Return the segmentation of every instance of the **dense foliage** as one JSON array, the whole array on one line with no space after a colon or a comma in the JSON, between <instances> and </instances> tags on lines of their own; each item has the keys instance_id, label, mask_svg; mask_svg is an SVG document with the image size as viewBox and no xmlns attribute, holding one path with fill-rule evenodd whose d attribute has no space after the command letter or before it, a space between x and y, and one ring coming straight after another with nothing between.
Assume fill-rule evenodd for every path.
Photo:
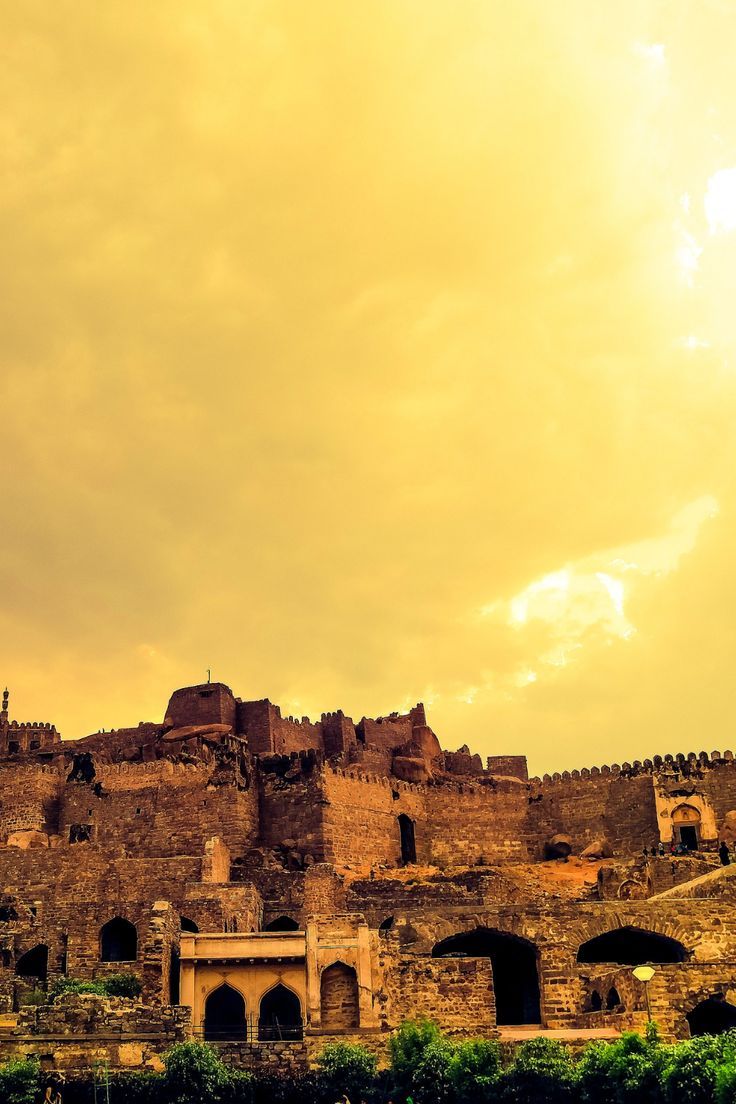
<instances>
[{"instance_id":1,"label":"dense foliage","mask_svg":"<svg viewBox=\"0 0 736 1104\"><path fill-rule=\"evenodd\" d=\"M77 979L65 976L59 977L49 986L48 999L51 1003L59 997L68 993L89 993L114 997L136 998L140 995L142 988L140 981L133 973L114 973L93 981Z\"/></svg>"},{"instance_id":2,"label":"dense foliage","mask_svg":"<svg viewBox=\"0 0 736 1104\"><path fill-rule=\"evenodd\" d=\"M353 1104L404 1103L410 1096L415 1104L603 1104L736 1104L736 1031L719 1036L703 1036L672 1045L662 1044L652 1026L643 1037L630 1031L614 1041L589 1044L576 1059L563 1044L543 1037L531 1038L516 1048L504 1063L500 1044L482 1039L458 1043L444 1035L432 1021L422 1020L404 1023L389 1042L390 1069L377 1072L376 1057L367 1046L343 1043L325 1045L318 1057L315 1070L295 1079L252 1075L229 1067L209 1043L175 1044L164 1056L165 1072L110 1075L110 1100L130 1104L289 1104L332 1104L346 1094ZM44 1084L36 1060L18 1059L0 1066L0 1101L4 1104L33 1104L40 1099ZM64 1093L65 1104L94 1104L94 1086L89 1082L67 1082Z\"/></svg>"}]
</instances>

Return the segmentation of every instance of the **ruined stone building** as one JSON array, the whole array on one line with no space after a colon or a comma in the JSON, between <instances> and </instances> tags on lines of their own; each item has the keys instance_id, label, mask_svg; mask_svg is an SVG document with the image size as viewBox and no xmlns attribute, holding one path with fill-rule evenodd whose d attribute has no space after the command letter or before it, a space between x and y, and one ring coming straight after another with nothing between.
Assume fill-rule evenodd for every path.
<instances>
[{"instance_id":1,"label":"ruined stone building","mask_svg":"<svg viewBox=\"0 0 736 1104\"><path fill-rule=\"evenodd\" d=\"M240 701L226 685L213 683L176 690L162 720L64 742L52 724L10 721L7 691L0 716L0 1062L12 1054L37 1053L47 1065L84 1064L104 1053L113 1066L153 1065L173 1038L210 1038L240 1060L300 1063L328 1038L358 1038L379 1049L402 1019L426 1014L452 1034L516 1039L541 1030L581 1039L641 1026L647 1017L644 988L631 969L644 961L656 967L649 989L652 1013L669 1037L736 1024L736 881L716 855L719 838L732 842L736 824L736 764L730 752L693 753L528 779L525 758L443 751L419 704L407 714L355 721L337 711L317 721L284 717L270 701ZM136 974L144 988L140 1001L64 998L50 1005L39 995L60 976L97 979L122 971ZM685 854L669 855L673 840ZM666 855L650 854L661 841Z\"/></svg>"}]
</instances>

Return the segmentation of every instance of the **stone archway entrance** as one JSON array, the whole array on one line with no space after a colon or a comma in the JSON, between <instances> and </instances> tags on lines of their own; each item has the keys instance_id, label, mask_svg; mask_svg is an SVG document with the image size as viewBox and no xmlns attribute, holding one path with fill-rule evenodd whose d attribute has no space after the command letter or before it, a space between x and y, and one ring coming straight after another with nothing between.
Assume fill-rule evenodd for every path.
<instances>
[{"instance_id":1,"label":"stone archway entrance","mask_svg":"<svg viewBox=\"0 0 736 1104\"><path fill-rule=\"evenodd\" d=\"M299 999L295 993L282 984L278 984L263 996L260 1003L258 1030L259 1041L301 1039L303 1035L302 1015Z\"/></svg>"},{"instance_id":2,"label":"stone archway entrance","mask_svg":"<svg viewBox=\"0 0 736 1104\"><path fill-rule=\"evenodd\" d=\"M690 1029L691 1036L709 1034L713 1035L725 1033L736 1028L736 1008L720 995L716 995L703 1000L690 1011L686 1016Z\"/></svg>"},{"instance_id":3,"label":"stone archway entrance","mask_svg":"<svg viewBox=\"0 0 736 1104\"><path fill-rule=\"evenodd\" d=\"M452 936L436 944L432 951L432 957L490 957L496 1005L496 1021L498 1025L541 1024L541 1007L536 948L530 941L505 932L490 929L478 928L471 931Z\"/></svg>"},{"instance_id":4,"label":"stone archway entrance","mask_svg":"<svg viewBox=\"0 0 736 1104\"><path fill-rule=\"evenodd\" d=\"M701 827L701 819L700 812L692 805L684 803L675 808L672 813L673 838L675 843L680 843L689 850L698 850L700 845Z\"/></svg>"}]
</instances>

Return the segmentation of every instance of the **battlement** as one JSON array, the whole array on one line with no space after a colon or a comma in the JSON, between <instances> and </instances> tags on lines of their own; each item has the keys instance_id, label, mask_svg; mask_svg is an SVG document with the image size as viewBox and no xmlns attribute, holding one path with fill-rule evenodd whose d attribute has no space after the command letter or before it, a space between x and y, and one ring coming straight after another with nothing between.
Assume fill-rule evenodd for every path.
<instances>
[{"instance_id":1,"label":"battlement","mask_svg":"<svg viewBox=\"0 0 736 1104\"><path fill-rule=\"evenodd\" d=\"M712 769L734 762L734 753L729 750L722 752L716 750L709 753L705 751L673 754L657 755L642 761L635 760L631 763L613 764L553 773L534 777L529 780L531 785L535 787L553 785L576 780L604 776L635 777L642 774L672 773L689 774L695 771Z\"/></svg>"}]
</instances>

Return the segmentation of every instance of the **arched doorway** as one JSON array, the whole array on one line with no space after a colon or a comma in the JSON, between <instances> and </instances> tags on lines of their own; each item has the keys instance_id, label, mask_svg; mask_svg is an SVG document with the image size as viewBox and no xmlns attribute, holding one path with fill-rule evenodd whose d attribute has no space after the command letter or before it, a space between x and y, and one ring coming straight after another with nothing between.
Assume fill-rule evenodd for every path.
<instances>
[{"instance_id":1,"label":"arched doorway","mask_svg":"<svg viewBox=\"0 0 736 1104\"><path fill-rule=\"evenodd\" d=\"M121 917L115 917L105 924L100 931L100 959L104 962L115 962L134 961L137 957L137 930L131 922Z\"/></svg>"},{"instance_id":2,"label":"arched doorway","mask_svg":"<svg viewBox=\"0 0 736 1104\"><path fill-rule=\"evenodd\" d=\"M699 847L701 819L699 811L692 805L684 803L675 808L672 813L673 837L675 843L680 843L689 850L697 850Z\"/></svg>"},{"instance_id":3,"label":"arched doorway","mask_svg":"<svg viewBox=\"0 0 736 1104\"><path fill-rule=\"evenodd\" d=\"M492 929L478 928L471 931L452 936L436 944L432 951L432 957L489 957L491 961L496 1007L496 1023L500 1025L541 1024L541 1007L536 948L530 941L510 934Z\"/></svg>"},{"instance_id":4,"label":"arched doorway","mask_svg":"<svg viewBox=\"0 0 736 1104\"><path fill-rule=\"evenodd\" d=\"M403 865L411 864L416 862L415 826L413 820L405 814L399 814L398 821L400 834L401 850L401 861Z\"/></svg>"},{"instance_id":5,"label":"arched doorway","mask_svg":"<svg viewBox=\"0 0 736 1104\"><path fill-rule=\"evenodd\" d=\"M342 962L337 962L323 970L320 982L321 1016L321 1026L324 1031L330 1031L338 1033L359 1028L359 1002L356 970Z\"/></svg>"},{"instance_id":6,"label":"arched doorway","mask_svg":"<svg viewBox=\"0 0 736 1104\"><path fill-rule=\"evenodd\" d=\"M629 926L625 926L602 934L581 944L577 953L577 962L582 963L610 963L633 966L649 963L665 964L683 962L687 956L686 948L677 940L654 932Z\"/></svg>"},{"instance_id":7,"label":"arched doorway","mask_svg":"<svg viewBox=\"0 0 736 1104\"><path fill-rule=\"evenodd\" d=\"M241 994L227 983L223 983L209 994L205 1002L204 1033L205 1040L228 1039L244 1039L246 1034L245 1001Z\"/></svg>"},{"instance_id":8,"label":"arched doorway","mask_svg":"<svg viewBox=\"0 0 736 1104\"><path fill-rule=\"evenodd\" d=\"M264 926L263 931L270 932L280 932L299 931L299 923L287 915L282 915L271 921Z\"/></svg>"},{"instance_id":9,"label":"arched doorway","mask_svg":"<svg viewBox=\"0 0 736 1104\"><path fill-rule=\"evenodd\" d=\"M722 995L714 995L702 1001L691 1010L686 1016L690 1029L691 1036L709 1034L713 1035L725 1033L736 1028L736 1007L726 1001Z\"/></svg>"},{"instance_id":10,"label":"arched doorway","mask_svg":"<svg viewBox=\"0 0 736 1104\"><path fill-rule=\"evenodd\" d=\"M187 917L181 915L180 920L180 930L184 932L193 933L199 933L199 927L194 921Z\"/></svg>"},{"instance_id":11,"label":"arched doorway","mask_svg":"<svg viewBox=\"0 0 736 1104\"><path fill-rule=\"evenodd\" d=\"M15 968L15 975L42 983L46 982L48 970L48 947L44 944L39 944L22 955L17 961Z\"/></svg>"},{"instance_id":12,"label":"arched doorway","mask_svg":"<svg viewBox=\"0 0 736 1104\"><path fill-rule=\"evenodd\" d=\"M285 986L279 983L265 994L261 1000L259 1013L258 1032L259 1041L280 1040L295 1040L303 1038L303 1028L300 1001L296 994Z\"/></svg>"}]
</instances>

